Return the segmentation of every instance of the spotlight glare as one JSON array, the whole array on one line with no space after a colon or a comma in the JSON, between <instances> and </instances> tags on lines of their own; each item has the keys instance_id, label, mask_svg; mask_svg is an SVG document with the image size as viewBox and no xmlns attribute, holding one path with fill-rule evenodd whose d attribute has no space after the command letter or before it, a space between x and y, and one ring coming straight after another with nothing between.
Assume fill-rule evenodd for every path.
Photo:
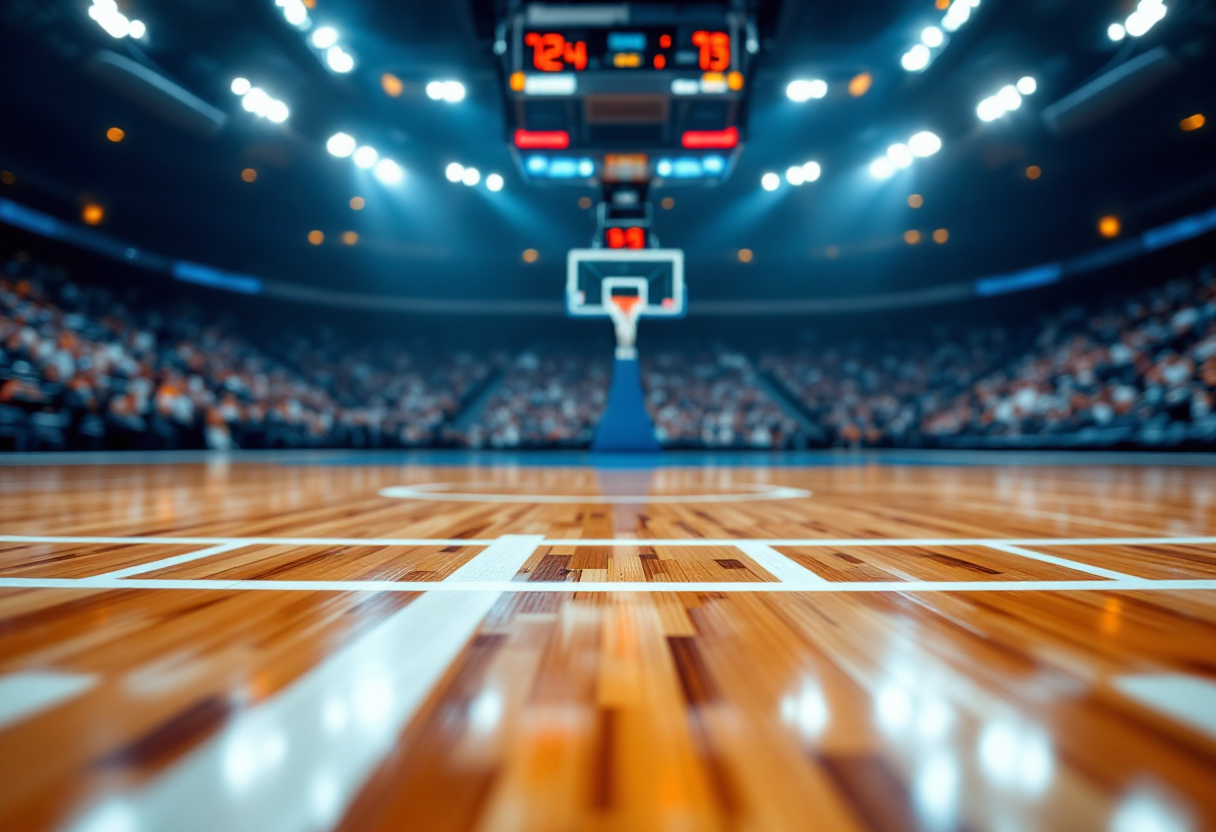
<instances>
[{"instance_id":1,"label":"spotlight glare","mask_svg":"<svg viewBox=\"0 0 1216 832\"><path fill-rule=\"evenodd\" d=\"M770 172L763 175L761 179L761 185L763 189L770 192L776 190L780 184L780 177L775 173Z\"/></svg>"},{"instance_id":2,"label":"spotlight glare","mask_svg":"<svg viewBox=\"0 0 1216 832\"><path fill-rule=\"evenodd\" d=\"M132 20L129 24L128 33L130 37L137 39L142 39L146 33L146 26L141 20Z\"/></svg>"},{"instance_id":3,"label":"spotlight glare","mask_svg":"<svg viewBox=\"0 0 1216 832\"><path fill-rule=\"evenodd\" d=\"M991 122L1003 115L1005 111L1000 102L994 97L989 97L980 102L976 109L977 115L983 122Z\"/></svg>"},{"instance_id":4,"label":"spotlight glare","mask_svg":"<svg viewBox=\"0 0 1216 832\"><path fill-rule=\"evenodd\" d=\"M813 182L818 180L821 175L821 166L816 161L809 161L802 166L803 178L805 182Z\"/></svg>"},{"instance_id":5,"label":"spotlight glare","mask_svg":"<svg viewBox=\"0 0 1216 832\"><path fill-rule=\"evenodd\" d=\"M820 79L797 79L787 84L786 93L789 99L798 103L803 103L813 98L820 99L826 96L828 89L827 83Z\"/></svg>"},{"instance_id":6,"label":"spotlight glare","mask_svg":"<svg viewBox=\"0 0 1216 832\"><path fill-rule=\"evenodd\" d=\"M271 100L267 106L266 111L266 117L271 121L275 123L281 123L287 120L289 116L289 109L283 102L276 100Z\"/></svg>"},{"instance_id":7,"label":"spotlight glare","mask_svg":"<svg viewBox=\"0 0 1216 832\"><path fill-rule=\"evenodd\" d=\"M890 146L887 151L887 157L896 168L901 169L909 167L912 163L914 158L911 149L905 144L901 143L897 143Z\"/></svg>"},{"instance_id":8,"label":"spotlight glare","mask_svg":"<svg viewBox=\"0 0 1216 832\"><path fill-rule=\"evenodd\" d=\"M921 34L921 39L923 44L931 48L935 48L941 46L944 41L944 35L941 29L935 26L931 26L924 29Z\"/></svg>"},{"instance_id":9,"label":"spotlight glare","mask_svg":"<svg viewBox=\"0 0 1216 832\"><path fill-rule=\"evenodd\" d=\"M1107 30L1107 35L1110 40L1116 42L1122 41L1126 36L1127 33L1125 28L1121 23L1111 23Z\"/></svg>"},{"instance_id":10,"label":"spotlight glare","mask_svg":"<svg viewBox=\"0 0 1216 832\"><path fill-rule=\"evenodd\" d=\"M325 53L327 64L332 71L340 74L344 74L353 70L355 64L352 56L344 51L340 46L335 45L330 47Z\"/></svg>"},{"instance_id":11,"label":"spotlight glare","mask_svg":"<svg viewBox=\"0 0 1216 832\"><path fill-rule=\"evenodd\" d=\"M901 57L901 64L906 71L913 72L918 72L924 70L929 64L931 58L931 54L929 48L922 44L917 44L910 49Z\"/></svg>"},{"instance_id":12,"label":"spotlight glare","mask_svg":"<svg viewBox=\"0 0 1216 832\"><path fill-rule=\"evenodd\" d=\"M912 136L908 142L908 146L914 155L923 158L933 155L941 149L942 143L939 137L935 134L929 131L922 131Z\"/></svg>"},{"instance_id":13,"label":"spotlight glare","mask_svg":"<svg viewBox=\"0 0 1216 832\"><path fill-rule=\"evenodd\" d=\"M805 180L801 166L793 166L787 169L785 176L786 180L790 185L799 186L803 184Z\"/></svg>"},{"instance_id":14,"label":"spotlight glare","mask_svg":"<svg viewBox=\"0 0 1216 832\"><path fill-rule=\"evenodd\" d=\"M486 177L486 186L489 191L493 192L497 192L502 190L504 186L504 180L502 176L496 173L492 173Z\"/></svg>"},{"instance_id":15,"label":"spotlight glare","mask_svg":"<svg viewBox=\"0 0 1216 832\"><path fill-rule=\"evenodd\" d=\"M457 103L463 100L466 95L466 90L463 84L458 81L448 81L443 83L443 99L450 103Z\"/></svg>"},{"instance_id":16,"label":"spotlight glare","mask_svg":"<svg viewBox=\"0 0 1216 832\"><path fill-rule=\"evenodd\" d=\"M358 147L354 154L353 160L357 167L364 169L369 169L375 164L378 158L378 153L375 148L368 146Z\"/></svg>"},{"instance_id":17,"label":"spotlight glare","mask_svg":"<svg viewBox=\"0 0 1216 832\"><path fill-rule=\"evenodd\" d=\"M471 187L477 185L481 178L479 171L475 168L470 167L464 169L461 181L467 186Z\"/></svg>"},{"instance_id":18,"label":"spotlight glare","mask_svg":"<svg viewBox=\"0 0 1216 832\"><path fill-rule=\"evenodd\" d=\"M398 184L402 181L404 174L400 166L394 161L390 159L382 159L375 165L374 174L379 181L388 185L394 185Z\"/></svg>"},{"instance_id":19,"label":"spotlight glare","mask_svg":"<svg viewBox=\"0 0 1216 832\"><path fill-rule=\"evenodd\" d=\"M1017 89L1014 85L1005 85L997 94L996 98L1005 110L1010 111L1020 108L1022 101L1021 96Z\"/></svg>"},{"instance_id":20,"label":"spotlight glare","mask_svg":"<svg viewBox=\"0 0 1216 832\"><path fill-rule=\"evenodd\" d=\"M452 162L445 168L445 177L451 182L456 183L462 180L465 170L462 164L456 162Z\"/></svg>"},{"instance_id":21,"label":"spotlight glare","mask_svg":"<svg viewBox=\"0 0 1216 832\"><path fill-rule=\"evenodd\" d=\"M333 135L327 142L327 149L333 155L340 158L344 158L351 155L354 151L356 146L356 140L351 136L342 132Z\"/></svg>"},{"instance_id":22,"label":"spotlight glare","mask_svg":"<svg viewBox=\"0 0 1216 832\"><path fill-rule=\"evenodd\" d=\"M245 110L260 116L265 116L268 108L272 100L266 92L257 87L253 87L242 97L242 105Z\"/></svg>"},{"instance_id":23,"label":"spotlight glare","mask_svg":"<svg viewBox=\"0 0 1216 832\"><path fill-rule=\"evenodd\" d=\"M887 157L882 157L872 162L869 169L872 176L877 179L882 180L890 178L895 173L895 167L892 161Z\"/></svg>"},{"instance_id":24,"label":"spotlight glare","mask_svg":"<svg viewBox=\"0 0 1216 832\"><path fill-rule=\"evenodd\" d=\"M231 82L230 89L235 95L242 96L249 92L252 86L248 80L242 77L237 77Z\"/></svg>"},{"instance_id":25,"label":"spotlight glare","mask_svg":"<svg viewBox=\"0 0 1216 832\"><path fill-rule=\"evenodd\" d=\"M1026 76L1018 80L1016 85L1017 91L1023 95L1031 95L1035 93L1037 89L1037 84L1036 79L1030 76Z\"/></svg>"},{"instance_id":26,"label":"spotlight glare","mask_svg":"<svg viewBox=\"0 0 1216 832\"><path fill-rule=\"evenodd\" d=\"M329 48L337 43L339 39L338 33L334 28L327 26L323 26L316 29L311 36L311 42L316 48L324 50Z\"/></svg>"},{"instance_id":27,"label":"spotlight glare","mask_svg":"<svg viewBox=\"0 0 1216 832\"><path fill-rule=\"evenodd\" d=\"M439 100L443 98L444 91L443 86L443 82L437 81L431 81L426 86L425 91L427 96L433 100Z\"/></svg>"}]
</instances>

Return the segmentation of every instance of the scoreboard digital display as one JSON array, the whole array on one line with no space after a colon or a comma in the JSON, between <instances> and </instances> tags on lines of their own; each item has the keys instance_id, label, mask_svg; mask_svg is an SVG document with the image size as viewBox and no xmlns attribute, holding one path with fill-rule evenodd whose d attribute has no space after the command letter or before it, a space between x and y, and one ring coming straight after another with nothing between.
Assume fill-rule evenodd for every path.
<instances>
[{"instance_id":1,"label":"scoreboard digital display","mask_svg":"<svg viewBox=\"0 0 1216 832\"><path fill-rule=\"evenodd\" d=\"M545 73L578 72L589 70L651 70L680 69L707 72L725 72L733 68L732 38L730 32L688 27L643 27L624 30L593 29L556 31L527 30L523 34L525 66L532 70Z\"/></svg>"}]
</instances>

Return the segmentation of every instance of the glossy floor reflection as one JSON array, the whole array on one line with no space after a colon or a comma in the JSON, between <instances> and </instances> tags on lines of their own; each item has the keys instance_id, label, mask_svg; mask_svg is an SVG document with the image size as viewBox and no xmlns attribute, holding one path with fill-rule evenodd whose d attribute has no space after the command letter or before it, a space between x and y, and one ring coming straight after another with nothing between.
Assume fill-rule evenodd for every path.
<instances>
[{"instance_id":1,"label":"glossy floor reflection","mask_svg":"<svg viewBox=\"0 0 1216 832\"><path fill-rule=\"evenodd\" d=\"M805 468L674 468L607 471L577 467L213 463L0 467L0 829L106 832L277 830L1081 830L1194 832L1216 825L1216 469L1154 466L903 467L874 464ZM436 484L486 501L384 498L381 489ZM698 497L775 494L771 499L698 501ZM545 495L578 496L579 502L543 502Z\"/></svg>"}]
</instances>

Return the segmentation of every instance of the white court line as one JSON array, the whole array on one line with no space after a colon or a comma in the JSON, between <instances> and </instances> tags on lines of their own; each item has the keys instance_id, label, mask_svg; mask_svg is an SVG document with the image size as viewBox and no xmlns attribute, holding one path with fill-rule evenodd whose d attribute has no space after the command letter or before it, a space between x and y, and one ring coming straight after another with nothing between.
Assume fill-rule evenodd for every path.
<instances>
[{"instance_id":1,"label":"white court line","mask_svg":"<svg viewBox=\"0 0 1216 832\"><path fill-rule=\"evenodd\" d=\"M479 576L512 577L534 551L540 535L501 537L450 577L461 592L453 598L431 593L420 597L320 663L281 692L231 720L215 735L147 785L93 806L69 828L70 832L111 828L192 832L264 832L314 832L335 827L374 770L397 744L401 732L462 651L502 592L477 589ZM105 579L104 583L125 587L158 581Z\"/></svg>"},{"instance_id":2,"label":"white court line","mask_svg":"<svg viewBox=\"0 0 1216 832\"><path fill-rule=\"evenodd\" d=\"M776 578L780 583L828 583L824 578L768 545L758 541L738 541L735 546Z\"/></svg>"},{"instance_id":3,"label":"white court line","mask_svg":"<svg viewBox=\"0 0 1216 832\"><path fill-rule=\"evenodd\" d=\"M1216 683L1206 678L1184 674L1162 674L1158 675L1135 675L1116 677L1112 683L1114 688L1130 698L1206 734L1212 738L1216 738Z\"/></svg>"},{"instance_id":4,"label":"white court line","mask_svg":"<svg viewBox=\"0 0 1216 832\"><path fill-rule=\"evenodd\" d=\"M1005 544L988 544L987 548L1043 562L1052 564L1114 580L1136 580L1138 577L1123 573L1026 549L1018 546Z\"/></svg>"},{"instance_id":5,"label":"white court line","mask_svg":"<svg viewBox=\"0 0 1216 832\"><path fill-rule=\"evenodd\" d=\"M0 730L84 693L95 685L96 679L90 675L49 671L32 670L16 672L0 676Z\"/></svg>"},{"instance_id":6,"label":"white court line","mask_svg":"<svg viewBox=\"0 0 1216 832\"><path fill-rule=\"evenodd\" d=\"M238 543L226 543L191 553L187 553L104 573L94 577L101 578L118 579L146 573L168 567L190 562L237 549L243 548L248 544Z\"/></svg>"},{"instance_id":7,"label":"white court line","mask_svg":"<svg viewBox=\"0 0 1216 832\"><path fill-rule=\"evenodd\" d=\"M997 581L773 582L574 582L459 581L451 582L226 580L0 578L0 589L57 589L96 590L131 589L168 590L393 592L443 594L467 592L513 592L604 593L627 592L662 593L685 592L725 593L770 592L805 592L828 593L883 592L1089 591L1141 591L1216 590L1216 579L1157 580L1140 578L1084 581Z\"/></svg>"},{"instance_id":8,"label":"white court line","mask_svg":"<svg viewBox=\"0 0 1216 832\"><path fill-rule=\"evenodd\" d=\"M875 539L862 538L842 539L757 539L738 538L718 539L698 538L688 539L580 538L543 540L542 546L735 546L741 541L750 540L771 546L828 547L891 546L988 546L993 544L1034 546L1109 545L1216 545L1216 536L1184 536L1177 537L1045 538L917 538ZM29 535L0 535L0 542L31 543L178 544L214 545L228 543L250 545L445 546L485 546L493 543L494 539L364 538L209 537L117 537Z\"/></svg>"}]
</instances>

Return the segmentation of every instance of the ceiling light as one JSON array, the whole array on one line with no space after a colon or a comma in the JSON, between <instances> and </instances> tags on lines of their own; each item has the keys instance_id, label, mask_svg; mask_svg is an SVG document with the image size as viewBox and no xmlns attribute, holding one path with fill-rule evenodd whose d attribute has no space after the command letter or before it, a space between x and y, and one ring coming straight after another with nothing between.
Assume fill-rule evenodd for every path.
<instances>
[{"instance_id":1,"label":"ceiling light","mask_svg":"<svg viewBox=\"0 0 1216 832\"><path fill-rule=\"evenodd\" d=\"M131 20L129 25L128 32L129 36L136 39L142 39L146 33L146 26L141 20Z\"/></svg>"},{"instance_id":2,"label":"ceiling light","mask_svg":"<svg viewBox=\"0 0 1216 832\"><path fill-rule=\"evenodd\" d=\"M927 157L935 154L941 149L942 143L939 137L934 133L927 131L922 131L912 136L908 142L908 146L914 155L920 157Z\"/></svg>"},{"instance_id":3,"label":"ceiling light","mask_svg":"<svg viewBox=\"0 0 1216 832\"><path fill-rule=\"evenodd\" d=\"M1111 23L1107 30L1107 34L1110 40L1117 42L1121 41L1125 38L1127 33L1125 28L1121 23Z\"/></svg>"},{"instance_id":4,"label":"ceiling light","mask_svg":"<svg viewBox=\"0 0 1216 832\"><path fill-rule=\"evenodd\" d=\"M801 166L793 166L787 169L785 176L786 180L790 185L799 186L803 184L805 180Z\"/></svg>"},{"instance_id":5,"label":"ceiling light","mask_svg":"<svg viewBox=\"0 0 1216 832\"><path fill-rule=\"evenodd\" d=\"M344 74L353 70L355 64L352 56L344 51L340 46L335 45L330 47L325 54L327 63L330 69L337 73Z\"/></svg>"},{"instance_id":6,"label":"ceiling light","mask_svg":"<svg viewBox=\"0 0 1216 832\"><path fill-rule=\"evenodd\" d=\"M891 160L887 157L882 157L872 162L869 169L872 176L877 179L882 180L891 177L895 171L895 167Z\"/></svg>"},{"instance_id":7,"label":"ceiling light","mask_svg":"<svg viewBox=\"0 0 1216 832\"><path fill-rule=\"evenodd\" d=\"M917 44L910 49L901 57L901 64L906 71L913 72L923 71L930 63L931 55L929 48L922 44Z\"/></svg>"},{"instance_id":8,"label":"ceiling light","mask_svg":"<svg viewBox=\"0 0 1216 832\"><path fill-rule=\"evenodd\" d=\"M260 116L264 116L272 99L265 91L257 87L253 87L242 97L242 107L246 110Z\"/></svg>"},{"instance_id":9,"label":"ceiling light","mask_svg":"<svg viewBox=\"0 0 1216 832\"><path fill-rule=\"evenodd\" d=\"M453 162L448 165L445 170L445 175L448 180L454 183L462 180L464 173L464 166L457 162Z\"/></svg>"},{"instance_id":10,"label":"ceiling light","mask_svg":"<svg viewBox=\"0 0 1216 832\"><path fill-rule=\"evenodd\" d=\"M900 169L909 167L912 164L914 157L912 152L908 145L901 143L897 143L890 146L887 151L887 156L894 166Z\"/></svg>"},{"instance_id":11,"label":"ceiling light","mask_svg":"<svg viewBox=\"0 0 1216 832\"><path fill-rule=\"evenodd\" d=\"M821 167L818 162L810 161L802 165L803 178L805 182L813 182L818 180L821 175Z\"/></svg>"},{"instance_id":12,"label":"ceiling light","mask_svg":"<svg viewBox=\"0 0 1216 832\"><path fill-rule=\"evenodd\" d=\"M334 28L327 26L323 26L316 29L311 36L310 40L316 48L324 50L329 48L337 43L339 39L339 34Z\"/></svg>"},{"instance_id":13,"label":"ceiling light","mask_svg":"<svg viewBox=\"0 0 1216 832\"><path fill-rule=\"evenodd\" d=\"M480 180L480 172L475 168L469 167L464 169L461 181L467 186L471 187L477 185Z\"/></svg>"},{"instance_id":14,"label":"ceiling light","mask_svg":"<svg viewBox=\"0 0 1216 832\"><path fill-rule=\"evenodd\" d=\"M426 86L425 91L427 96L433 100L441 100L443 97L443 89L444 83L440 81L431 81Z\"/></svg>"},{"instance_id":15,"label":"ceiling light","mask_svg":"<svg viewBox=\"0 0 1216 832\"><path fill-rule=\"evenodd\" d=\"M235 95L242 96L249 92L252 87L251 83L246 79L242 77L238 77L231 82L230 89Z\"/></svg>"},{"instance_id":16,"label":"ceiling light","mask_svg":"<svg viewBox=\"0 0 1216 832\"><path fill-rule=\"evenodd\" d=\"M1006 85L998 92L996 97L1001 104L1007 111L1016 110L1022 105L1022 98L1017 88L1013 85Z\"/></svg>"},{"instance_id":17,"label":"ceiling light","mask_svg":"<svg viewBox=\"0 0 1216 832\"><path fill-rule=\"evenodd\" d=\"M770 172L763 175L761 179L761 185L764 190L769 191L774 191L780 186L780 177L775 173Z\"/></svg>"},{"instance_id":18,"label":"ceiling light","mask_svg":"<svg viewBox=\"0 0 1216 832\"><path fill-rule=\"evenodd\" d=\"M349 156L354 152L356 145L356 140L351 136L342 132L333 135L327 142L327 149L334 156L342 158Z\"/></svg>"},{"instance_id":19,"label":"ceiling light","mask_svg":"<svg viewBox=\"0 0 1216 832\"><path fill-rule=\"evenodd\" d=\"M502 190L504 186L504 180L502 176L496 173L492 173L486 177L486 185L487 189L493 192L497 192Z\"/></svg>"},{"instance_id":20,"label":"ceiling light","mask_svg":"<svg viewBox=\"0 0 1216 832\"><path fill-rule=\"evenodd\" d=\"M310 24L307 9L302 0L276 0L276 5L280 5L283 9L283 13L284 17L289 23L298 28L307 28Z\"/></svg>"},{"instance_id":21,"label":"ceiling light","mask_svg":"<svg viewBox=\"0 0 1216 832\"><path fill-rule=\"evenodd\" d=\"M448 81L444 83L443 94L443 99L450 103L457 103L465 98L466 94L466 90L463 84L458 81Z\"/></svg>"},{"instance_id":22,"label":"ceiling light","mask_svg":"<svg viewBox=\"0 0 1216 832\"><path fill-rule=\"evenodd\" d=\"M820 99L826 95L828 88L826 82L820 79L799 79L791 82L787 85L786 92L788 98L794 102L803 103L813 98Z\"/></svg>"},{"instance_id":23,"label":"ceiling light","mask_svg":"<svg viewBox=\"0 0 1216 832\"><path fill-rule=\"evenodd\" d=\"M997 98L993 96L981 101L976 110L978 116L982 121L989 122L993 121L1003 115L1005 110Z\"/></svg>"},{"instance_id":24,"label":"ceiling light","mask_svg":"<svg viewBox=\"0 0 1216 832\"><path fill-rule=\"evenodd\" d=\"M358 148L354 153L353 160L357 167L364 169L369 169L375 164L378 158L378 152L372 146L364 146Z\"/></svg>"},{"instance_id":25,"label":"ceiling light","mask_svg":"<svg viewBox=\"0 0 1216 832\"><path fill-rule=\"evenodd\" d=\"M921 39L923 44L931 48L935 48L941 46L944 41L944 35L941 29L935 26L931 26L924 29L921 34Z\"/></svg>"},{"instance_id":26,"label":"ceiling light","mask_svg":"<svg viewBox=\"0 0 1216 832\"><path fill-rule=\"evenodd\" d=\"M400 166L394 161L390 159L382 159L375 165L374 174L378 180L387 185L395 185L402 181L404 174Z\"/></svg>"},{"instance_id":27,"label":"ceiling light","mask_svg":"<svg viewBox=\"0 0 1216 832\"><path fill-rule=\"evenodd\" d=\"M1016 89L1023 95L1030 95L1035 93L1037 89L1037 82L1032 76L1025 76L1016 83Z\"/></svg>"},{"instance_id":28,"label":"ceiling light","mask_svg":"<svg viewBox=\"0 0 1216 832\"><path fill-rule=\"evenodd\" d=\"M281 101L275 100L271 100L267 106L266 111L266 118L275 123L281 123L287 120L289 116L289 108Z\"/></svg>"}]
</instances>

